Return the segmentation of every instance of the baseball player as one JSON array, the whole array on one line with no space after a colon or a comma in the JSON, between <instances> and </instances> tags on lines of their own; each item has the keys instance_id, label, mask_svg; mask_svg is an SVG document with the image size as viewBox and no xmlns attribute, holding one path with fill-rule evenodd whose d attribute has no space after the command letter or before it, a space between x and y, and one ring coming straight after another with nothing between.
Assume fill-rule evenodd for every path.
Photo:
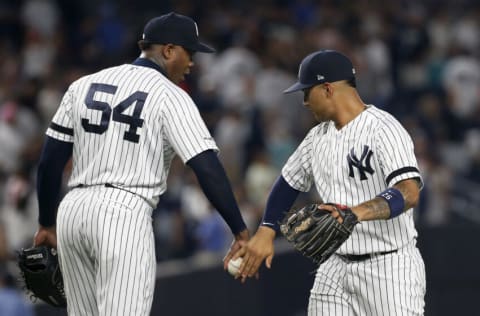
<instances>
[{"instance_id":1,"label":"baseball player","mask_svg":"<svg viewBox=\"0 0 480 316\"><path fill-rule=\"evenodd\" d=\"M303 90L305 107L309 108L319 124L312 128L285 165L269 196L263 220L256 233L232 258L243 257L240 273L243 280L256 274L263 259L270 269L274 252L273 242L278 229L278 222L293 204L299 192L307 192L313 184L323 201L347 205L356 214L360 223L356 225L352 234L332 257L319 266L311 292L307 315L422 315L424 307L425 281L424 263L416 246L417 233L412 216L413 208L417 204L422 183L410 135L392 115L373 106L364 104L355 89L355 70L351 62L345 55L333 50L324 50L309 54L300 65L298 82L283 92L287 93ZM338 212L330 205L320 205L327 210L341 222Z\"/></svg>"},{"instance_id":2,"label":"baseball player","mask_svg":"<svg viewBox=\"0 0 480 316\"><path fill-rule=\"evenodd\" d=\"M195 52L213 53L214 49L200 42L197 24L190 18L173 12L150 20L145 26L143 37L138 43L142 53L133 63L105 69L83 77L71 84L49 126L38 169L39 228L34 239L35 244L57 245L65 286L69 315L149 315L153 298L155 275L154 237L151 222L152 211L167 188L166 182L172 158L177 155L194 171L206 196L227 222L235 237L232 250L239 248L239 240L248 241L248 233L224 170L216 154L218 149L191 98L177 86L193 65L192 56ZM73 169L68 184L70 190L62 200L56 213L63 167L72 155Z\"/></svg>"}]
</instances>

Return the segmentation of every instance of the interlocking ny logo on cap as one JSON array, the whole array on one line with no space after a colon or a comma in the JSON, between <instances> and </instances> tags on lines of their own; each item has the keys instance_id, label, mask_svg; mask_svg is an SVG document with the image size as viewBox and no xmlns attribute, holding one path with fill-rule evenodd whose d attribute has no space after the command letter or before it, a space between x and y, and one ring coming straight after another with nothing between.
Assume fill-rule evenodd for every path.
<instances>
[{"instance_id":1,"label":"interlocking ny logo on cap","mask_svg":"<svg viewBox=\"0 0 480 316\"><path fill-rule=\"evenodd\" d=\"M196 30L196 34L198 38L199 36L199 32L198 27L196 22L194 22L195 28Z\"/></svg>"},{"instance_id":2,"label":"interlocking ny logo on cap","mask_svg":"<svg viewBox=\"0 0 480 316\"><path fill-rule=\"evenodd\" d=\"M359 172L360 176L360 180L367 180L366 172L370 174L375 173L371 166L371 159L374 152L366 145L364 145L362 154L359 160L354 152L354 148L351 148L350 152L347 156L347 160L349 165L349 177L355 178L353 167L357 168Z\"/></svg>"},{"instance_id":3,"label":"interlocking ny logo on cap","mask_svg":"<svg viewBox=\"0 0 480 316\"><path fill-rule=\"evenodd\" d=\"M324 79L326 78L322 75L317 75L317 80L319 80L319 81Z\"/></svg>"}]
</instances>

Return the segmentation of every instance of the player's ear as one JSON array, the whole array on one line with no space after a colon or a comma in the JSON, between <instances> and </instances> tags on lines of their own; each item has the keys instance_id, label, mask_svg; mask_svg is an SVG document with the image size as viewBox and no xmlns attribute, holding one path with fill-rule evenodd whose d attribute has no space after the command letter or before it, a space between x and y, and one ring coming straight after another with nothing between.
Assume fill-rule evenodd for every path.
<instances>
[{"instance_id":1,"label":"player's ear","mask_svg":"<svg viewBox=\"0 0 480 316\"><path fill-rule=\"evenodd\" d=\"M324 83L324 88L325 94L327 97L331 97L333 94L333 85L331 83L327 82Z\"/></svg>"},{"instance_id":2,"label":"player's ear","mask_svg":"<svg viewBox=\"0 0 480 316\"><path fill-rule=\"evenodd\" d=\"M162 45L162 51L161 49L162 57L167 60L171 59L175 52L175 46L172 44L164 44L166 45Z\"/></svg>"}]
</instances>

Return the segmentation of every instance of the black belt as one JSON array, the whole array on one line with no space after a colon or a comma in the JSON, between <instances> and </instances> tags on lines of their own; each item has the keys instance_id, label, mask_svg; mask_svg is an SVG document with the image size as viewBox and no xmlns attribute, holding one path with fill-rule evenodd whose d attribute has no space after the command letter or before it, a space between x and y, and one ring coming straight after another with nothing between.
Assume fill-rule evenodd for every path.
<instances>
[{"instance_id":1,"label":"black belt","mask_svg":"<svg viewBox=\"0 0 480 316\"><path fill-rule=\"evenodd\" d=\"M123 190L130 193L134 194L136 194L120 187L115 186L110 183L106 183L102 185L107 188L116 188L122 190ZM80 188L87 187L86 185L82 184L79 184L73 188Z\"/></svg>"},{"instance_id":2,"label":"black belt","mask_svg":"<svg viewBox=\"0 0 480 316\"><path fill-rule=\"evenodd\" d=\"M131 191L125 189L121 187L115 186L110 183L106 183L102 185L107 188L115 188L132 194L137 195L137 194ZM74 187L75 188L82 188L87 187L87 186L83 184L80 184ZM141 198L143 198L142 196Z\"/></svg>"},{"instance_id":3,"label":"black belt","mask_svg":"<svg viewBox=\"0 0 480 316\"><path fill-rule=\"evenodd\" d=\"M106 183L101 186L103 186L107 188L113 188L121 190L127 192L136 196L140 198L149 204L149 202L143 197L139 195L138 194L128 190L124 189L124 188L113 185L110 183ZM83 188L87 187L87 186L83 184L80 184L74 187L75 188Z\"/></svg>"},{"instance_id":4,"label":"black belt","mask_svg":"<svg viewBox=\"0 0 480 316\"><path fill-rule=\"evenodd\" d=\"M380 252L374 253L357 255L345 254L341 254L343 255L338 254L339 257L346 261L356 262L363 261L374 258L374 257L378 256L385 255L398 252L396 251L398 250L394 250L390 251Z\"/></svg>"}]
</instances>

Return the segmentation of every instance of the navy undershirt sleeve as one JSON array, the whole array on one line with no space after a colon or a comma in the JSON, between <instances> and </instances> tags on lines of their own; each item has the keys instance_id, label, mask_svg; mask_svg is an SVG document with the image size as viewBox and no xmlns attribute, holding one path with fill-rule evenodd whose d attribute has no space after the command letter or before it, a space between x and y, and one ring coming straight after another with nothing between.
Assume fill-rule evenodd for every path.
<instances>
[{"instance_id":1,"label":"navy undershirt sleeve","mask_svg":"<svg viewBox=\"0 0 480 316\"><path fill-rule=\"evenodd\" d=\"M266 207L261 225L269 227L273 229L278 232L279 228L279 222L283 217L290 209L298 196L300 192L290 186L281 175L275 182L267 200Z\"/></svg>"},{"instance_id":2,"label":"navy undershirt sleeve","mask_svg":"<svg viewBox=\"0 0 480 316\"><path fill-rule=\"evenodd\" d=\"M37 172L37 190L39 209L39 224L45 227L49 227L55 225L56 221L56 213L59 202L63 171L65 166L72 154L73 143L60 141L47 136L42 149Z\"/></svg>"},{"instance_id":3,"label":"navy undershirt sleeve","mask_svg":"<svg viewBox=\"0 0 480 316\"><path fill-rule=\"evenodd\" d=\"M231 186L226 175L225 171L216 154L216 153L211 150L207 150L190 159L186 164L192 168L205 195L227 223L230 228L235 235L246 229L246 227L235 199Z\"/></svg>"}]
</instances>

